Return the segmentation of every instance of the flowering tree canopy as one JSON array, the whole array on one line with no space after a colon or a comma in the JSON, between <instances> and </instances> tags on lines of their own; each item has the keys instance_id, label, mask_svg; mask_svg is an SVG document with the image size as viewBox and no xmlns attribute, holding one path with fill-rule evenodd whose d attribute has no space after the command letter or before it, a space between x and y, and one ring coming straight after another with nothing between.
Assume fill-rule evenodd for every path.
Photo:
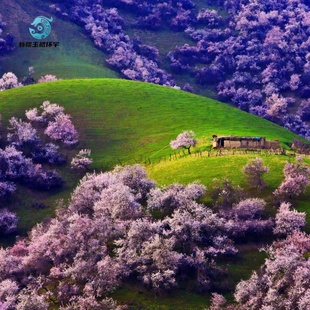
<instances>
[{"instance_id":1,"label":"flowering tree canopy","mask_svg":"<svg viewBox=\"0 0 310 310\"><path fill-rule=\"evenodd\" d=\"M71 168L77 170L86 170L91 163L92 163L92 159L89 158L90 154L91 154L91 150L87 149L81 149L78 154L72 159L71 164Z\"/></svg>"},{"instance_id":2,"label":"flowering tree canopy","mask_svg":"<svg viewBox=\"0 0 310 310\"><path fill-rule=\"evenodd\" d=\"M195 135L193 131L186 131L178 135L176 139L171 141L170 144L171 148L174 149L184 148L187 149L189 154L190 154L190 149L191 147L196 145L196 141L194 138Z\"/></svg>"},{"instance_id":3,"label":"flowering tree canopy","mask_svg":"<svg viewBox=\"0 0 310 310\"><path fill-rule=\"evenodd\" d=\"M19 87L22 85L18 82L18 80L15 74L11 72L6 72L8 73L3 74L2 78L0 78L0 91L5 91L3 90Z\"/></svg>"},{"instance_id":4,"label":"flowering tree canopy","mask_svg":"<svg viewBox=\"0 0 310 310\"><path fill-rule=\"evenodd\" d=\"M276 225L273 231L275 234L282 235L287 235L305 226L306 222L306 213L304 212L299 212L295 210L290 210L290 208L291 204L283 202L281 204L275 219Z\"/></svg>"},{"instance_id":5,"label":"flowering tree canopy","mask_svg":"<svg viewBox=\"0 0 310 310\"><path fill-rule=\"evenodd\" d=\"M286 198L292 198L292 196L298 196L305 191L308 185L309 185L310 169L303 161L302 156L298 156L296 159L296 164L287 162L283 170L285 179L280 185L274 192L274 195L281 199Z\"/></svg>"},{"instance_id":6,"label":"flowering tree canopy","mask_svg":"<svg viewBox=\"0 0 310 310\"><path fill-rule=\"evenodd\" d=\"M304 255L310 250L310 237L300 232L296 232L283 241L274 242L272 246L266 250L269 257L266 259L264 264L259 272L254 272L249 280L242 281L236 286L235 298L239 305L236 309L294 309L305 310L310 308L310 293L309 289L310 285L310 271L309 256Z\"/></svg>"},{"instance_id":7,"label":"flowering tree canopy","mask_svg":"<svg viewBox=\"0 0 310 310\"><path fill-rule=\"evenodd\" d=\"M40 309L47 309L52 300L57 300L63 309L75 309L77 302L96 310L108 304L108 309L116 309L114 301L107 298L111 292L127 279L134 279L142 285L159 293L172 290L185 280L190 280L197 291L209 291L215 288L213 281L214 276L226 274L216 263L219 258L235 256L238 251L232 240L248 232L261 232L270 228L270 221L260 219L266 204L262 199L245 199L231 206L227 213L217 212L196 201L206 193L206 187L196 182L186 185L174 184L161 188L148 178L143 167L135 166L116 167L112 172L86 174L73 193L66 209L61 203L56 212L56 217L34 227L27 238L19 240L12 248L0 249L0 303L9 301L12 308L20 309L24 307L37 308L38 302L42 305ZM220 305L225 303L220 297L214 294L214 304Z\"/></svg>"}]
</instances>

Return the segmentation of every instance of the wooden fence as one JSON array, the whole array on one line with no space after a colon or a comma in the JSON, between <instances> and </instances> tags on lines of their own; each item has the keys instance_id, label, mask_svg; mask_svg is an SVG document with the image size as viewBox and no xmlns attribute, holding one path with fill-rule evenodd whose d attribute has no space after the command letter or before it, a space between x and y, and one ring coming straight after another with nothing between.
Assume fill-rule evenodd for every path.
<instances>
[{"instance_id":1,"label":"wooden fence","mask_svg":"<svg viewBox=\"0 0 310 310\"><path fill-rule=\"evenodd\" d=\"M128 164L126 165L135 164L142 164L147 165L156 164L161 162L174 161L182 158L189 157L210 157L225 156L244 155L248 154L249 155L253 154L260 156L283 155L295 156L296 155L294 151L287 152L284 148L278 149L225 149L227 148L219 149L213 149L209 149L199 150L200 149L193 150L190 155L186 150L182 150L178 152L174 152L167 155L161 156L154 158L148 157L144 157L134 158L133 160L124 162L122 160L118 159L120 165Z\"/></svg>"}]
</instances>

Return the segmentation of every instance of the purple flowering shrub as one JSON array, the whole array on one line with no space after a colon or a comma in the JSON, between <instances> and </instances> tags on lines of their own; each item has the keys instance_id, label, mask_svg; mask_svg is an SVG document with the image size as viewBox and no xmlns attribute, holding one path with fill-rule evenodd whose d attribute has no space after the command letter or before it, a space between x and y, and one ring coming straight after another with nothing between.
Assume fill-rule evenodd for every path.
<instances>
[{"instance_id":1,"label":"purple flowering shrub","mask_svg":"<svg viewBox=\"0 0 310 310\"><path fill-rule=\"evenodd\" d=\"M11 116L7 130L6 139L4 148L0 148L0 199L8 199L16 190L16 184L20 183L38 190L49 190L63 187L64 181L56 170L46 170L45 166L60 165L66 163L66 157L59 152L59 146L54 143L42 142L48 139L60 142L65 146L71 146L78 143L78 134L71 120L70 115L64 113L64 108L57 104L44 101L40 108L33 108L25 112L28 122ZM44 133L47 137L42 137ZM44 167L40 164L45 164Z\"/></svg>"}]
</instances>

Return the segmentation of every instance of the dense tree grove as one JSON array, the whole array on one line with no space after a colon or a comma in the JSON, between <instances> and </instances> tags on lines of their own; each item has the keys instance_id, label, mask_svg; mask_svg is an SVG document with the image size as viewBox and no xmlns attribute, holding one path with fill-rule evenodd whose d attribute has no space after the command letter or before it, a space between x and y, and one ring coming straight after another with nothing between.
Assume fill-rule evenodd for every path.
<instances>
[{"instance_id":1,"label":"dense tree grove","mask_svg":"<svg viewBox=\"0 0 310 310\"><path fill-rule=\"evenodd\" d=\"M118 13L117 8L106 9L99 3L95 4L91 1L76 1L76 5L71 8L70 13L72 19L85 25L85 29L89 32L94 41L95 45L110 55L106 62L121 72L126 78L170 86L176 86L172 77L159 67L157 59L158 52L156 48L141 44L138 39L132 40L123 32L123 20Z\"/></svg>"},{"instance_id":2,"label":"dense tree grove","mask_svg":"<svg viewBox=\"0 0 310 310\"><path fill-rule=\"evenodd\" d=\"M116 308L113 301L106 299L107 295L128 278L134 278L146 287L160 293L174 289L184 280L194 281L197 292L220 288L220 284L214 280L217 276L226 274L216 263L218 258L235 256L238 252L234 244L234 239L249 231L261 231L261 227L272 227L272 221L260 219L266 203L259 199L241 200L238 204L231 206L230 211L216 213L197 200L205 194L206 188L197 182L186 186L175 184L161 188L148 178L143 168L137 164L133 166L117 167L111 172L88 174L82 179L72 195L68 206L59 205L56 217L44 224L38 224L31 232L28 239L20 240L11 248L0 250L0 305L9 305L7 309L37 309L37 302L47 308L49 303L53 303L62 309L77 309L77 303L95 305L91 309L104 309L104 303L110 303ZM244 225L246 229L234 229Z\"/></svg>"},{"instance_id":3,"label":"dense tree grove","mask_svg":"<svg viewBox=\"0 0 310 310\"><path fill-rule=\"evenodd\" d=\"M161 64L157 60L158 51L155 47L145 45L137 39L130 38L126 33L127 27L148 29L154 31L160 31L167 27L176 32L185 32L189 42L176 48L168 53L172 75L190 74L201 87L213 85L217 90L219 99L232 102L239 108L271 120L307 138L310 138L310 127L304 122L308 120L307 103L310 93L309 83L310 79L310 42L309 38L310 28L310 11L309 2L305 0L288 0L276 2L272 0L258 1L252 0L233 0L217 1L218 10L207 8L215 1L207 1L204 8L198 10L194 1L189 0L149 1L131 0L93 1L71 0L65 5L60 3L51 7L62 16L68 16L78 23L84 25L97 46L109 54L107 63L119 71L127 78L172 86L176 86L173 78L160 68ZM124 11L135 15L134 21L125 20L121 16ZM187 90L193 90L188 83L182 87ZM300 106L296 115L293 105Z\"/></svg>"},{"instance_id":4,"label":"dense tree grove","mask_svg":"<svg viewBox=\"0 0 310 310\"><path fill-rule=\"evenodd\" d=\"M310 261L306 254L310 249L310 237L300 232L295 232L285 240L274 242L272 246L266 249L269 257L266 260L259 273L254 272L249 280L241 281L237 286L235 294L235 298L241 305L238 309L290 309L307 310L310 306L310 293L309 289L310 285Z\"/></svg>"},{"instance_id":5,"label":"dense tree grove","mask_svg":"<svg viewBox=\"0 0 310 310\"><path fill-rule=\"evenodd\" d=\"M53 189L61 188L64 183L63 179L55 169L49 170L53 167L66 163L66 157L59 152L59 145L46 142L49 138L60 142L67 147L78 142L78 134L68 114L64 114L64 108L55 103L44 101L39 110L36 107L25 112L28 122L12 116L8 121L8 125L7 130L0 128L3 133L2 138L2 148L0 148L0 197L1 205L0 234L9 234L15 232L17 221L17 216L13 213L5 209L10 197L15 193L18 184L22 184L35 190L47 191ZM89 164L91 159L87 158ZM84 166L88 163L84 161Z\"/></svg>"},{"instance_id":6,"label":"dense tree grove","mask_svg":"<svg viewBox=\"0 0 310 310\"><path fill-rule=\"evenodd\" d=\"M310 132L308 127L300 117L306 107L302 106L297 116L286 117L290 103L292 103L291 95L298 98L309 98L309 52L310 10L308 1L292 1L288 0L279 2L269 0L260 2L254 1L229 0L221 2L221 6L229 13L225 19L221 18L216 11L200 12L197 17L206 16L208 26L202 27L198 24L191 24L185 31L197 42L196 46L185 45L177 48L169 54L172 68L178 72L189 72L195 76L198 83L218 83L218 95L223 100L231 100L240 108L277 122L294 131L308 137ZM224 22L224 26L218 28L218 23Z\"/></svg>"},{"instance_id":7,"label":"dense tree grove","mask_svg":"<svg viewBox=\"0 0 310 310\"><path fill-rule=\"evenodd\" d=\"M243 280L237 285L234 297L238 304L232 305L228 305L226 300L221 294L213 293L212 304L209 310L244 310L251 309L255 310L262 309L272 309L277 310L286 309L307 310L310 306L310 293L309 289L310 285L310 262L308 253L310 249L310 236L299 231L295 231L284 240L274 242L271 246L264 249L268 256L264 264L259 271L253 273L249 280Z\"/></svg>"}]
</instances>

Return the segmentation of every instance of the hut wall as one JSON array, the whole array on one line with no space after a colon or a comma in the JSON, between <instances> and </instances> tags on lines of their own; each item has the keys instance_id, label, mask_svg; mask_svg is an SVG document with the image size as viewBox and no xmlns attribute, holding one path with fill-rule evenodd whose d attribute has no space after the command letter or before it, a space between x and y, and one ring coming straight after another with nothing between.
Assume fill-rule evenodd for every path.
<instances>
[{"instance_id":1,"label":"hut wall","mask_svg":"<svg viewBox=\"0 0 310 310\"><path fill-rule=\"evenodd\" d=\"M276 149L280 148L280 144L279 140L273 140L271 141L270 142L271 148Z\"/></svg>"},{"instance_id":2,"label":"hut wall","mask_svg":"<svg viewBox=\"0 0 310 310\"><path fill-rule=\"evenodd\" d=\"M248 148L255 148L257 145L257 141L249 140L248 143Z\"/></svg>"},{"instance_id":3,"label":"hut wall","mask_svg":"<svg viewBox=\"0 0 310 310\"><path fill-rule=\"evenodd\" d=\"M241 145L240 141L224 140L224 147L229 148L240 148L241 146Z\"/></svg>"},{"instance_id":4,"label":"hut wall","mask_svg":"<svg viewBox=\"0 0 310 310\"><path fill-rule=\"evenodd\" d=\"M260 142L260 146L263 147L265 147L266 143L266 139L264 138L265 137L261 138Z\"/></svg>"},{"instance_id":5,"label":"hut wall","mask_svg":"<svg viewBox=\"0 0 310 310\"><path fill-rule=\"evenodd\" d=\"M270 141L266 141L265 143L265 147L268 149L278 149L280 148L280 144L279 140L272 140Z\"/></svg>"},{"instance_id":6,"label":"hut wall","mask_svg":"<svg viewBox=\"0 0 310 310\"><path fill-rule=\"evenodd\" d=\"M235 148L257 148L278 149L280 148L280 144L279 140L275 140L269 141L264 137L258 138L226 137L219 137L221 138L214 137L213 140L213 147Z\"/></svg>"},{"instance_id":7,"label":"hut wall","mask_svg":"<svg viewBox=\"0 0 310 310\"><path fill-rule=\"evenodd\" d=\"M250 141L247 140L241 140L241 144L240 147L243 148L247 148L249 144L248 142Z\"/></svg>"}]
</instances>

